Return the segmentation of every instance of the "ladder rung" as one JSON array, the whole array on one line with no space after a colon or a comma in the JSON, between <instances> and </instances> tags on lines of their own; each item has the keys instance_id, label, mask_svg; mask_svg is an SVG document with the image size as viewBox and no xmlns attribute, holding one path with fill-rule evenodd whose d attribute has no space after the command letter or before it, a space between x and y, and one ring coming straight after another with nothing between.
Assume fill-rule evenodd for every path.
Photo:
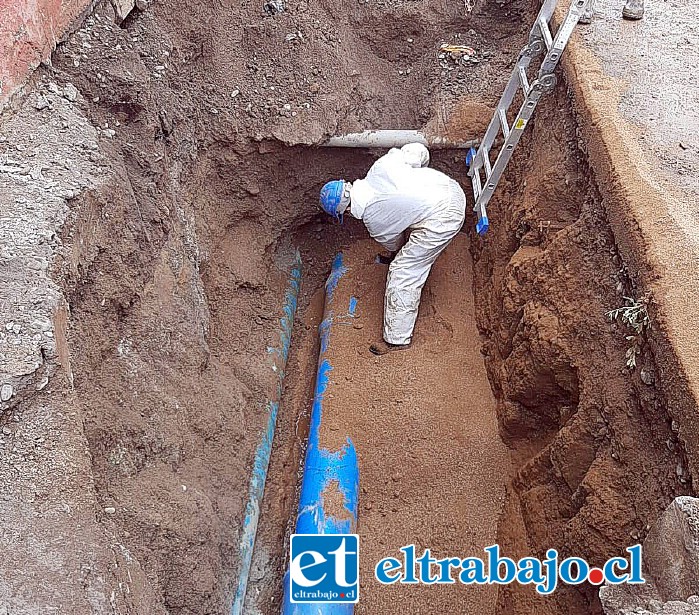
<instances>
[{"instance_id":1,"label":"ladder rung","mask_svg":"<svg viewBox=\"0 0 699 615\"><path fill-rule=\"evenodd\" d=\"M492 168L490 160L490 153L488 148L484 147L482 151L484 168L485 168L486 184L489 182L490 177L492 174Z\"/></svg>"},{"instance_id":2,"label":"ladder rung","mask_svg":"<svg viewBox=\"0 0 699 615\"><path fill-rule=\"evenodd\" d=\"M520 66L518 70L520 84L523 90L526 97L529 93L529 84L525 68Z\"/></svg>"},{"instance_id":3,"label":"ladder rung","mask_svg":"<svg viewBox=\"0 0 699 615\"><path fill-rule=\"evenodd\" d=\"M553 41L551 33L547 23L543 15L538 18L538 25L545 44L548 52L553 45Z\"/></svg>"},{"instance_id":4,"label":"ladder rung","mask_svg":"<svg viewBox=\"0 0 699 615\"><path fill-rule=\"evenodd\" d=\"M505 139L506 141L510 133L510 128L507 121L507 118L505 109L498 109L498 114L503 133Z\"/></svg>"}]
</instances>

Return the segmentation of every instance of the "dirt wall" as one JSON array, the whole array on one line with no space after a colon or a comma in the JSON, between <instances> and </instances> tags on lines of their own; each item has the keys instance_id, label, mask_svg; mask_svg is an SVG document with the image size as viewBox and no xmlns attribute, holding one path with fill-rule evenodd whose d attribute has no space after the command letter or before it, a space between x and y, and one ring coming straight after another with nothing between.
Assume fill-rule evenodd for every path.
<instances>
[{"instance_id":1,"label":"dirt wall","mask_svg":"<svg viewBox=\"0 0 699 615\"><path fill-rule=\"evenodd\" d=\"M685 227L677 221L678 213L694 202L694 197L685 185L664 173L655 172L644 156L642 136L638 128L622 118L618 109L624 86L604 75L597 60L585 46L574 40L564 66L570 77L575 112L579 118L580 137L593 168L603 204L621 256L640 291L654 296L654 326L648 337L655 354L659 376L675 426L688 454L687 466L695 483L699 474L699 435L696 418L699 407L699 364L693 332L697 329L695 302L699 272L694 254L693 226Z\"/></svg>"},{"instance_id":2,"label":"dirt wall","mask_svg":"<svg viewBox=\"0 0 699 615\"><path fill-rule=\"evenodd\" d=\"M484 241L474 243L477 308L489 375L497 398L501 432L511 446L517 467L510 489L510 511L501 522L501 540L522 556L527 549L542 556L546 548L556 547L563 555L579 555L598 565L644 537L650 525L676 495L693 492L685 450L668 407L670 398L657 367L657 354L667 342L642 338L636 369L627 368L628 335L633 332L621 323L609 321L608 311L625 304L624 296L642 298L646 288L629 272L610 228L595 169L586 157L577 120L570 112L571 91L561 87L541 104L527 138L527 147L519 150L489 209L494 225ZM525 614L533 610L587 613L600 611L594 586L557 592L555 606L526 591L504 590L500 597L501 612ZM651 321L657 316L650 305Z\"/></svg>"}]
</instances>

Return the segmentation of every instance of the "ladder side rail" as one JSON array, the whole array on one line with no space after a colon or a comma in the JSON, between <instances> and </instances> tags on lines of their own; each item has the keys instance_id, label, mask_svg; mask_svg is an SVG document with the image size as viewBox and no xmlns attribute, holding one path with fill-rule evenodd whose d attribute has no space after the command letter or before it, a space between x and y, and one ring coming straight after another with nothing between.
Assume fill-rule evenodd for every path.
<instances>
[{"instance_id":1,"label":"ladder side rail","mask_svg":"<svg viewBox=\"0 0 699 615\"><path fill-rule=\"evenodd\" d=\"M477 203L479 201L482 190L482 186L480 176L480 170L476 170L474 174L473 179L472 186L474 195L474 199Z\"/></svg>"},{"instance_id":2,"label":"ladder side rail","mask_svg":"<svg viewBox=\"0 0 699 615\"><path fill-rule=\"evenodd\" d=\"M539 18L537 25L544 43L548 52L552 48L554 43L550 29L548 24L543 18Z\"/></svg>"},{"instance_id":3,"label":"ladder side rail","mask_svg":"<svg viewBox=\"0 0 699 615\"><path fill-rule=\"evenodd\" d=\"M490 194L485 198L479 197L476 202L476 206L474 207L474 211L476 215L477 221L487 220L487 212L486 208L488 203L490 199Z\"/></svg>"},{"instance_id":4,"label":"ladder side rail","mask_svg":"<svg viewBox=\"0 0 699 615\"><path fill-rule=\"evenodd\" d=\"M580 18L584 13L587 4L587 0L573 0L565 18L555 35L552 48L548 51L540 67L539 76L553 72L556 68L561 58L563 52Z\"/></svg>"},{"instance_id":5,"label":"ladder side rail","mask_svg":"<svg viewBox=\"0 0 699 615\"><path fill-rule=\"evenodd\" d=\"M490 150L484 147L483 152L483 164L485 172L486 178L490 177L492 173L492 168L490 158Z\"/></svg>"},{"instance_id":6,"label":"ladder side rail","mask_svg":"<svg viewBox=\"0 0 699 615\"><path fill-rule=\"evenodd\" d=\"M541 38L539 31L539 24L542 19L547 23L549 23L555 11L558 0L544 0L531 30L530 39L534 38L535 39Z\"/></svg>"},{"instance_id":7,"label":"ladder side rail","mask_svg":"<svg viewBox=\"0 0 699 615\"><path fill-rule=\"evenodd\" d=\"M476 169L472 179L472 187L474 198L474 202L477 203L480 201L482 190L482 186L480 176L480 170ZM482 220L485 213L485 208L483 207L481 211L478 211L478 221ZM476 209L474 206L474 212Z\"/></svg>"},{"instance_id":8,"label":"ladder side rail","mask_svg":"<svg viewBox=\"0 0 699 615\"><path fill-rule=\"evenodd\" d=\"M489 225L487 216L486 207L489 198L484 200L482 197L483 192L480 177L480 170L476 170L473 180L474 203L475 201L474 212L476 213L477 219L476 229L479 234L484 234L487 230Z\"/></svg>"},{"instance_id":9,"label":"ladder side rail","mask_svg":"<svg viewBox=\"0 0 699 615\"><path fill-rule=\"evenodd\" d=\"M491 198L521 136L543 93L543 89L540 85L535 83L529 96L522 106L515 121L512 126L510 137L504 143L492 168L492 173L483 186L474 207L480 218L485 212L485 208Z\"/></svg>"},{"instance_id":10,"label":"ladder side rail","mask_svg":"<svg viewBox=\"0 0 699 615\"><path fill-rule=\"evenodd\" d=\"M472 172L474 169L482 167L484 163L483 154L484 148L490 150L501 129L500 116L501 111L506 114L514 99L520 86L520 70L528 67L532 60L531 56L526 54L523 50L517 63L512 72L509 80L497 105L496 110L487 128L476 155L473 160L468 174L473 177Z\"/></svg>"},{"instance_id":11,"label":"ladder side rail","mask_svg":"<svg viewBox=\"0 0 699 615\"><path fill-rule=\"evenodd\" d=\"M481 153L483 146L487 145L491 146L500 131L500 123L497 111L503 110L506 114L514 99L519 88L519 77L520 61L514 69L499 101L497 104L496 111L491 119L478 152Z\"/></svg>"}]
</instances>

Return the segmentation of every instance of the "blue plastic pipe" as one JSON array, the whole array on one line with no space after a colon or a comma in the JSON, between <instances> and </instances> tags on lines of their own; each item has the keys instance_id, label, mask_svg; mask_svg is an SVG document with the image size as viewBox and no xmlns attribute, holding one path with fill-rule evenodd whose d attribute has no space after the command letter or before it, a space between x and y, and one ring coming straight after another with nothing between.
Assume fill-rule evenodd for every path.
<instances>
[{"instance_id":1,"label":"blue plastic pipe","mask_svg":"<svg viewBox=\"0 0 699 615\"><path fill-rule=\"evenodd\" d=\"M320 446L324 396L332 384L330 377L333 368L329 354L331 345L335 312L334 295L338 284L347 270L341 252L334 260L331 273L326 283L324 318L319 327L320 349L313 405L312 409L307 450L304 465L296 529L296 534L325 534L356 533L359 481L359 474L356 450L349 436L340 450L334 452ZM288 571L285 578L283 615L351 615L354 610L354 604L321 604L291 603L289 595ZM323 495L328 489L339 490L344 499L344 509L339 518L325 508ZM352 297L345 313L353 313L357 304L356 298Z\"/></svg>"},{"instance_id":2,"label":"blue plastic pipe","mask_svg":"<svg viewBox=\"0 0 699 615\"><path fill-rule=\"evenodd\" d=\"M267 421L261 440L256 450L239 550L239 566L238 583L231 610L231 615L242 615L260 511L271 453L285 370L290 348L292 331L301 279L301 256L296 250L283 306L283 312L279 322L279 341L277 346L268 348L272 363L271 368L276 374L276 387L265 406Z\"/></svg>"}]
</instances>

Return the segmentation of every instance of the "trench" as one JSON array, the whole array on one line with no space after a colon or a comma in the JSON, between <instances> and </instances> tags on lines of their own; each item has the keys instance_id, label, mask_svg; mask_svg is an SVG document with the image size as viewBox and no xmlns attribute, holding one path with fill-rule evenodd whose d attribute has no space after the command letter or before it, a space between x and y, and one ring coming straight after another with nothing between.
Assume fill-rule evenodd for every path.
<instances>
[{"instance_id":1,"label":"trench","mask_svg":"<svg viewBox=\"0 0 699 615\"><path fill-rule=\"evenodd\" d=\"M318 352L317 328L322 319L325 280L334 254L341 251L359 264L349 283L366 307L361 333L344 349L337 377L343 380L335 394L348 397L338 411L341 434L349 433L359 452L360 483L359 530L367 562L360 568L363 595L357 613L394 613L397 603L410 612L512 613L602 613L595 586L561 587L554 596L543 598L529 588L511 586L479 592L471 588L389 590L373 581L373 563L410 542L446 555L475 556L494 541L514 557L541 556L551 547L568 556L579 554L596 566L643 540L654 520L676 495L692 492L685 455L661 393L647 382L656 374L652 349L646 344L636 370L626 367L625 329L607 320L608 309L636 291L606 223L572 110L565 108L569 92L562 88L540 107L540 123L532 130L530 150L517 155L499 194L490 203L497 228L484 239L466 228L439 260L424 291L414 348L399 359L374 359L366 349L380 334L384 272L372 261L377 249L357 221L331 227L321 218L299 228L292 237L308 264L285 390L248 593L248 613L276 613L283 598L282 579L288 563L288 536L293 532ZM462 152L446 151L433 154L433 164L466 184ZM342 153L342 170L359 177L380 153Z\"/></svg>"},{"instance_id":2,"label":"trench","mask_svg":"<svg viewBox=\"0 0 699 615\"><path fill-rule=\"evenodd\" d=\"M416 333L416 348L397 361L373 360L365 348L380 332L383 271L371 261L376 249L355 221L329 242L322 219L301 228L293 237L309 264L282 408L281 425L272 461L249 596L250 612L275 612L283 596L281 582L287 561L289 535L292 531L317 359L317 327L322 318L323 283L334 254L340 250L359 261L357 274L348 273L361 301L369 302L366 332L345 349L350 367L338 376L351 382L339 388L349 399L339 414L359 449L361 485L358 529L372 563L410 542L467 556L496 541L516 558L534 554L542 558L549 547L567 555L580 554L596 566L643 539L655 519L676 495L692 492L685 456L661 394L652 384L655 372L653 350L646 344L635 369L626 367L625 329L608 321L606 313L624 297L637 294L607 225L573 113L565 106L570 92L562 88L542 105L530 138L531 149L518 156L491 208L497 228L483 240L470 229L459 237L439 261L426 288ZM517 586L489 592L391 591L366 580L358 612L392 613L397 601L411 612L602 613L595 586L588 584L560 589L552 600ZM462 153L440 152L432 163L464 182ZM358 160L344 171L365 172L373 157L343 153ZM452 433L440 433L439 422L456 416ZM446 464L451 483L442 486L436 477ZM439 364L459 363L457 372L441 371ZM416 482L427 486L424 493L406 486ZM356 436L354 414L364 416ZM363 580L373 575L371 566L361 569ZM474 429L481 438L468 441ZM424 419L430 404L436 411ZM457 388L446 394L447 382Z\"/></svg>"},{"instance_id":3,"label":"trench","mask_svg":"<svg viewBox=\"0 0 699 615\"><path fill-rule=\"evenodd\" d=\"M551 547L598 565L644 538L649 527L675 495L693 493L685 456L656 377L653 343L644 342L636 370L626 367L626 330L605 315L638 291L615 246L565 81L543 101L489 208L492 227L484 239L474 234L472 218L437 266L425 292L413 351L386 361L369 358L365 348L379 330L384 271L370 262L374 249L359 222L333 225L315 207L319 187L330 177L362 177L380 151L322 149L298 144L307 126L272 135L263 133L265 122L289 110L257 104L257 111L235 106L223 127L204 114L218 88L227 92L216 107L230 103L230 83L219 75L217 39L228 29L200 17L201 7L184 7L200 31L161 6L153 14L136 12L114 36L133 35L149 47L133 62L140 71L171 40L168 57L179 58L181 74L143 93L124 76L108 87L71 61L71 41L57 53L51 78L75 83L84 94L85 111L95 124L119 122L120 134L106 145L105 164L117 168L117 182L76 199L64 239L72 248L69 266L57 275L71 308L70 341L75 403L83 418L97 498L104 512L97 513L139 563L163 613L227 613L238 561L238 544L254 450L263 426L262 404L273 381L265 355L286 283L284 264L296 247L302 252L304 275L248 592L248 613L278 613L315 371L323 285L334 255L342 249L361 262L355 281L367 306L366 323L345 357L352 376L344 387L357 403L347 420L362 434L359 532L366 530L372 555L412 542L465 557L496 541L514 557L541 556ZM348 73L332 85L351 88L350 112L332 96L314 100L324 132L358 127L359 119L379 127L419 127L430 119L440 130L472 138L482 130L525 33L531 3L482 2L470 19L435 1L417 13L408 4L386 2L366 13L348 8L355 32L342 50L370 75L375 92ZM368 582L357 612L463 612L522 614L601 613L595 586L564 588L545 601L528 588L387 591ZM440 71L426 61L446 32L479 48L480 65ZM247 50L279 40L278 21L263 22L251 9L241 40ZM330 58L293 56L294 67L315 77L345 68L334 46ZM458 179L469 194L462 153L448 150L433 154L433 165ZM252 69L242 58L249 75L272 82L273 62ZM108 54L100 59L105 74L118 73ZM343 11L329 2L323 12Z\"/></svg>"}]
</instances>

